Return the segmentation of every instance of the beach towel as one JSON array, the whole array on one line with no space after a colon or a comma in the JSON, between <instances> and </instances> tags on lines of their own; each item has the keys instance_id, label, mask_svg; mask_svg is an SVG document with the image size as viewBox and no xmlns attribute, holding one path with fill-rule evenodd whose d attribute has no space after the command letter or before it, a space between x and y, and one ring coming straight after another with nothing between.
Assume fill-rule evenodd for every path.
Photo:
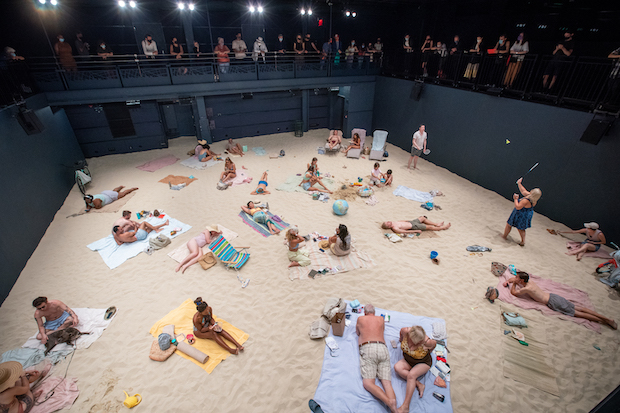
<instances>
[{"instance_id":1,"label":"beach towel","mask_svg":"<svg viewBox=\"0 0 620 413\"><path fill-rule=\"evenodd\" d=\"M169 175L165 177L158 181L159 182L166 184L176 185L185 184L186 186L190 184L194 181L198 179L196 178L191 178L184 176Z\"/></svg>"},{"instance_id":2,"label":"beach towel","mask_svg":"<svg viewBox=\"0 0 620 413\"><path fill-rule=\"evenodd\" d=\"M252 151L254 151L257 156L262 156L266 155L266 152L264 148L262 147L254 147L253 146Z\"/></svg>"},{"instance_id":3,"label":"beach towel","mask_svg":"<svg viewBox=\"0 0 620 413\"><path fill-rule=\"evenodd\" d=\"M310 193L304 190L302 186L299 185L302 180L302 176L292 175L287 178L285 182L276 187L276 190L289 192L293 192ZM334 179L325 177L326 178L321 178L326 187L333 191L337 188L336 187ZM321 186L317 184L319 187Z\"/></svg>"},{"instance_id":4,"label":"beach towel","mask_svg":"<svg viewBox=\"0 0 620 413\"><path fill-rule=\"evenodd\" d=\"M169 253L167 255L174 260L180 264L190 253L187 247L187 242ZM227 240L232 240L238 237L238 234L226 228L221 225L218 225L218 229ZM207 245L202 248L204 254L210 252L208 245Z\"/></svg>"},{"instance_id":5,"label":"beach towel","mask_svg":"<svg viewBox=\"0 0 620 413\"><path fill-rule=\"evenodd\" d=\"M171 324L175 326L175 334L193 334L193 317L196 312L196 307L191 299L187 299L178 308L174 309L152 326L149 332L153 337L157 338L162 332L164 327ZM218 345L214 340L202 339L196 337L196 341L193 347L201 351L210 357L204 365L179 351L175 351L176 354L193 362L208 373L211 373L217 365L231 355L230 353ZM239 343L242 345L248 340L249 335L213 314L215 321ZM232 344L224 340L229 346L234 347ZM243 352L237 357L244 357Z\"/></svg>"},{"instance_id":6,"label":"beach towel","mask_svg":"<svg viewBox=\"0 0 620 413\"><path fill-rule=\"evenodd\" d=\"M547 341L546 326L537 322L532 319L525 317L528 328L508 327L500 314L500 328L502 333L503 363L503 372L504 376L554 395L560 396L555 370L551 361L551 353ZM509 334L504 336L504 330L513 330L523 333L528 346L524 346ZM513 311L513 310L500 305L500 313Z\"/></svg>"},{"instance_id":7,"label":"beach towel","mask_svg":"<svg viewBox=\"0 0 620 413\"><path fill-rule=\"evenodd\" d=\"M38 384L31 389L36 402L29 413L45 413L54 412L72 406L79 395L77 383L77 378L69 377L64 379L58 376L50 376L48 375Z\"/></svg>"},{"instance_id":8,"label":"beach towel","mask_svg":"<svg viewBox=\"0 0 620 413\"><path fill-rule=\"evenodd\" d=\"M128 259L136 256L145 250L149 245L149 239L155 237L159 234L163 234L170 238L173 238L191 229L190 226L179 221L164 214L163 218L149 217L145 221L153 225L159 225L165 222L166 218L170 220L169 225L162 228L162 230L158 233L154 231L148 234L147 238L141 241L119 245L115 241L112 234L90 244L87 247L93 251L97 251L110 269L113 269L119 266ZM174 235L169 234L175 228L181 228L181 230Z\"/></svg>"},{"instance_id":9,"label":"beach towel","mask_svg":"<svg viewBox=\"0 0 620 413\"><path fill-rule=\"evenodd\" d=\"M150 161L136 167L138 169L149 172L153 172L166 166L171 165L175 163L180 159L173 155L168 155L151 161Z\"/></svg>"},{"instance_id":10,"label":"beach towel","mask_svg":"<svg viewBox=\"0 0 620 413\"><path fill-rule=\"evenodd\" d=\"M212 159L206 162L200 162L196 156L193 156L181 162L181 165L183 165L190 168L201 170L205 169L208 167L214 166L223 162L224 161L218 160L216 160Z\"/></svg>"},{"instance_id":11,"label":"beach towel","mask_svg":"<svg viewBox=\"0 0 620 413\"><path fill-rule=\"evenodd\" d=\"M599 333L601 330L601 324L581 318L567 316L561 313L552 310L544 304L535 301L531 299L520 298L515 296L510 293L510 287L504 287L503 283L513 276L508 268L498 279L498 283L496 287L499 292L499 299L506 303L512 304L525 309L535 309L547 316L568 320L586 327ZM546 292L556 294L572 302L577 305L590 309L595 310L591 302L587 293L574 287L547 279L529 273L531 279Z\"/></svg>"},{"instance_id":12,"label":"beach towel","mask_svg":"<svg viewBox=\"0 0 620 413\"><path fill-rule=\"evenodd\" d=\"M393 191L394 195L403 197L407 199L419 202L433 202L433 196L428 192L419 191L400 185Z\"/></svg>"},{"instance_id":13,"label":"beach towel","mask_svg":"<svg viewBox=\"0 0 620 413\"><path fill-rule=\"evenodd\" d=\"M583 257L589 257L596 258L609 259L613 251L601 245L601 248L597 251L588 252L583 255ZM571 250L578 248L582 245L581 242L567 241L566 246Z\"/></svg>"},{"instance_id":14,"label":"beach towel","mask_svg":"<svg viewBox=\"0 0 620 413\"><path fill-rule=\"evenodd\" d=\"M310 265L303 267L289 267L289 276L290 280L309 280L308 273L312 270L320 271L326 268L335 269L337 273L350 271L361 268L367 268L376 265L375 261L367 253L357 250L353 244L351 247L351 253L345 256L340 257L333 254L329 251L321 252L319 248L319 242L307 243L306 248L309 252L309 257L311 261ZM320 278L322 274L317 274L314 278ZM332 274L332 272L328 272L325 274Z\"/></svg>"},{"instance_id":15,"label":"beach towel","mask_svg":"<svg viewBox=\"0 0 620 413\"><path fill-rule=\"evenodd\" d=\"M249 226L264 237L267 237L271 235L268 229L267 225L258 223L254 221L252 216L243 211L241 211L238 216ZM274 225L277 229L281 231L289 227L289 224L283 221L277 221L273 219L274 215L270 212L267 211L268 218L271 219ZM224 235L225 238L230 241L230 239Z\"/></svg>"},{"instance_id":16,"label":"beach towel","mask_svg":"<svg viewBox=\"0 0 620 413\"><path fill-rule=\"evenodd\" d=\"M22 347L7 351L2 354L1 362L14 361L20 362L25 369L29 367L34 366L40 363L45 359L49 359L54 364L55 364L63 360L67 355L71 354L72 350L60 350L51 352L46 356L43 349L27 348Z\"/></svg>"},{"instance_id":17,"label":"beach towel","mask_svg":"<svg viewBox=\"0 0 620 413\"><path fill-rule=\"evenodd\" d=\"M108 320L103 320L107 309L77 308L72 309L78 317L79 323L75 328L84 333L88 332L88 335L81 335L75 342L77 349L86 349L98 339L114 318L116 314ZM30 337L22 347L45 350L45 346L36 338L38 331ZM63 343L55 346L52 352L71 350L73 346Z\"/></svg>"},{"instance_id":18,"label":"beach towel","mask_svg":"<svg viewBox=\"0 0 620 413\"><path fill-rule=\"evenodd\" d=\"M123 197L99 209L92 208L89 212L85 212L85 205L82 206L78 212L66 217L68 218L86 214L99 213L116 213L120 211L124 206L136 193L136 190Z\"/></svg>"},{"instance_id":19,"label":"beach towel","mask_svg":"<svg viewBox=\"0 0 620 413\"><path fill-rule=\"evenodd\" d=\"M231 186L235 186L247 183L251 183L253 179L252 177L249 177L245 171L237 169L236 173L236 177L231 181L229 181L229 182Z\"/></svg>"},{"instance_id":20,"label":"beach towel","mask_svg":"<svg viewBox=\"0 0 620 413\"><path fill-rule=\"evenodd\" d=\"M339 348L337 357L331 357L329 347L325 346L323 364L320 379L315 393L314 400L319 403L325 412L350 413L384 413L389 410L379 401L367 391L363 387L359 361L358 337L355 331L355 325L360 314L352 313L350 304L347 304L347 312L351 313L350 325L346 327L342 337L334 336L331 330L328 336L335 340ZM391 382L394 389L398 406L402 404L405 395L406 381L396 374L393 368L397 361L403 358L402 352L399 345L395 350L390 344L391 339L398 341L400 329L414 325L419 325L423 327L429 337L432 337L432 323L437 322L446 323L442 319L418 316L398 312L386 311L390 316L390 322L385 322L385 329L384 338L390 354L391 364ZM450 394L450 382L446 382L447 388L442 388L434 385L435 376L429 371L420 380L425 386L424 396L420 399L417 390L414 394L410 406L409 413L449 413L453 411ZM432 396L433 391L443 395L445 399L443 403ZM376 315L385 314L386 310L376 308ZM433 365L436 361L435 353L432 353ZM380 381L376 380L377 385L381 386Z\"/></svg>"}]
</instances>

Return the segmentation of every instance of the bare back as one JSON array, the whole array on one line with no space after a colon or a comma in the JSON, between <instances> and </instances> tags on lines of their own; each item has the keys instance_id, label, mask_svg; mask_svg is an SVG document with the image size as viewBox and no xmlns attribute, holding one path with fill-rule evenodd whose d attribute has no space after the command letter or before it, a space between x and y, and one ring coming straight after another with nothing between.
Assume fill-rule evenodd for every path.
<instances>
[{"instance_id":1,"label":"bare back","mask_svg":"<svg viewBox=\"0 0 620 413\"><path fill-rule=\"evenodd\" d=\"M523 286L520 291L527 293L530 298L536 301L546 305L549 300L549 294L541 289L537 284L532 281L529 281L524 288Z\"/></svg>"},{"instance_id":2,"label":"bare back","mask_svg":"<svg viewBox=\"0 0 620 413\"><path fill-rule=\"evenodd\" d=\"M370 341L375 341L384 342L384 319L385 318L370 314L362 316L357 319L356 331L359 336L359 344L361 344Z\"/></svg>"}]
</instances>

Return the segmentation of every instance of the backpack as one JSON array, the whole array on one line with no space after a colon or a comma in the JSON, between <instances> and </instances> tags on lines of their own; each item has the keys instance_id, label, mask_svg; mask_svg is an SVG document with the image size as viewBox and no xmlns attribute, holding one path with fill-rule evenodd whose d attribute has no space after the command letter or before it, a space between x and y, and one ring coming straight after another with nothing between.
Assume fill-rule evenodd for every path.
<instances>
[{"instance_id":1,"label":"backpack","mask_svg":"<svg viewBox=\"0 0 620 413\"><path fill-rule=\"evenodd\" d=\"M160 234L155 237L149 239L149 243L150 247L154 250L158 250L163 248L170 244L171 242L170 238L162 234Z\"/></svg>"}]
</instances>

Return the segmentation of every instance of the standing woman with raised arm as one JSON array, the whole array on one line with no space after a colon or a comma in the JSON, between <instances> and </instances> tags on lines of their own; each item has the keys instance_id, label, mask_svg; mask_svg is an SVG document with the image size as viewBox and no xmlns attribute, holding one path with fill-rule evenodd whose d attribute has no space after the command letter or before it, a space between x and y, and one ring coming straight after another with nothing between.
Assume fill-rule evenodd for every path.
<instances>
[{"instance_id":1,"label":"standing woman with raised arm","mask_svg":"<svg viewBox=\"0 0 620 413\"><path fill-rule=\"evenodd\" d=\"M531 227L531 221L533 214L533 209L542 194L541 190L539 188L535 188L531 191L527 191L522 184L523 177L517 181L518 188L522 195L521 199L517 193L513 194L514 208L507 222L504 233L502 236L505 240L513 227L517 228L521 238L520 246L524 246L525 238L525 230Z\"/></svg>"}]
</instances>

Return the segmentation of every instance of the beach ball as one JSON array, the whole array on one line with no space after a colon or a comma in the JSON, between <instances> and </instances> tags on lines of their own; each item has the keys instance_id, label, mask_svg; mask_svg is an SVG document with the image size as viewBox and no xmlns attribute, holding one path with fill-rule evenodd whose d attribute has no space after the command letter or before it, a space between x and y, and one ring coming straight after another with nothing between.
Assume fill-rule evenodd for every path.
<instances>
[{"instance_id":1,"label":"beach ball","mask_svg":"<svg viewBox=\"0 0 620 413\"><path fill-rule=\"evenodd\" d=\"M348 211L349 206L347 202L344 200L336 200L333 204L333 213L340 216L345 215Z\"/></svg>"}]
</instances>

